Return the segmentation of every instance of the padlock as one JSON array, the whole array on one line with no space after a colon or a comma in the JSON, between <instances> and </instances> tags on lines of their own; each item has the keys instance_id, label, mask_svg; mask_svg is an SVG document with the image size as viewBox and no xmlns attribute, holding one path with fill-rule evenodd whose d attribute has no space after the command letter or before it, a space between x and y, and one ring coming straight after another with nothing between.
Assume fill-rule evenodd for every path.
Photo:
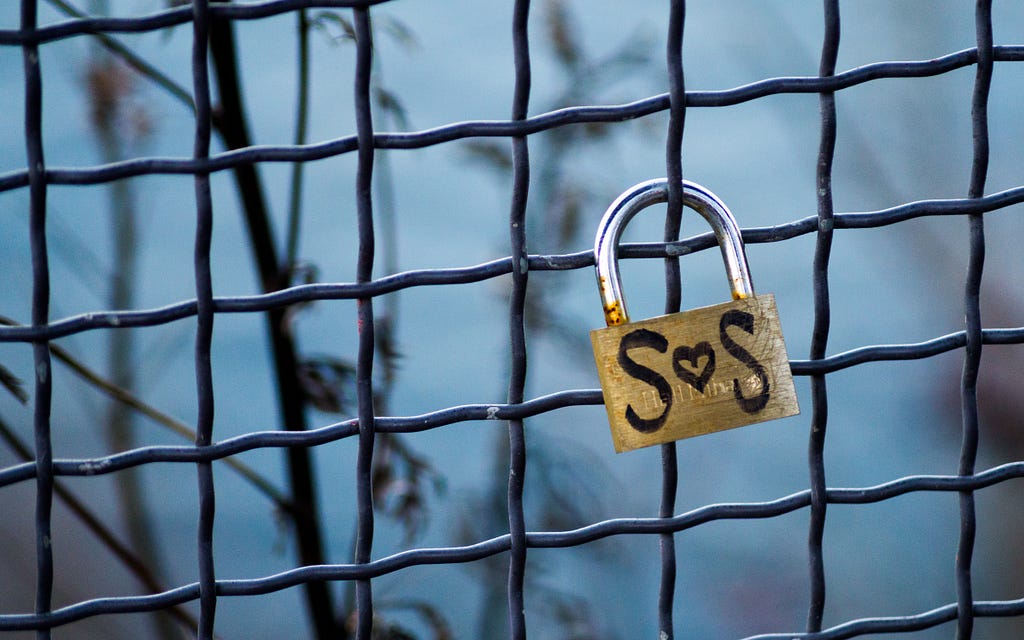
<instances>
[{"instance_id":1,"label":"padlock","mask_svg":"<svg viewBox=\"0 0 1024 640\"><path fill-rule=\"evenodd\" d=\"M783 417L800 413L774 298L771 294L755 295L739 227L730 211L718 197L695 182L683 181L683 205L696 211L711 224L721 249L734 301L630 323L625 304L617 262L617 251L623 228L636 213L650 205L667 201L667 179L644 182L625 192L610 206L601 221L595 241L596 273L607 326L590 333L616 452L621 452Z\"/></svg>"}]
</instances>

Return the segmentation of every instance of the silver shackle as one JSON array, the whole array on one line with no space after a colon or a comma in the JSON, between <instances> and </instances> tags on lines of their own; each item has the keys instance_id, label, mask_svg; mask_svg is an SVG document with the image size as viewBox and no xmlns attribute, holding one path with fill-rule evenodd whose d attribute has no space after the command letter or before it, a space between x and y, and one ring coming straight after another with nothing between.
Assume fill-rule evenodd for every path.
<instances>
[{"instance_id":1,"label":"silver shackle","mask_svg":"<svg viewBox=\"0 0 1024 640\"><path fill-rule=\"evenodd\" d=\"M635 185L617 198L606 211L599 225L595 241L595 253L596 273L607 326L629 323L617 262L619 242L625 225L641 210L651 205L666 202L668 198L667 179L655 179ZM738 225L728 208L715 194L698 184L683 180L683 204L699 213L712 226L723 256L733 299L753 297L754 292L744 247Z\"/></svg>"}]
</instances>

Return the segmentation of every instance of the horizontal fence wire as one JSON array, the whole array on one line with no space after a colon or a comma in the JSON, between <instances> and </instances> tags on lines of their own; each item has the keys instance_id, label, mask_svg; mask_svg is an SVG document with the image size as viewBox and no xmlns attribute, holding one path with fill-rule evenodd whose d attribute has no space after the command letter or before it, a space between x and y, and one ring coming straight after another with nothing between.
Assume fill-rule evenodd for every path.
<instances>
[{"instance_id":1,"label":"horizontal fence wire","mask_svg":"<svg viewBox=\"0 0 1024 640\"><path fill-rule=\"evenodd\" d=\"M1024 327L984 328L980 320L980 283L984 252L983 215L1024 202L1024 185L985 195L989 128L985 114L993 66L1024 61L1024 45L992 44L989 3L979 1L977 46L927 60L886 61L835 72L840 30L838 2L825 2L828 19L820 75L769 78L727 90L682 90L682 67L672 72L673 90L623 104L568 107L530 116L529 1L517 0L514 18L515 61L509 77L516 90L509 120L469 120L411 132L375 131L369 101L372 65L369 21L375 1L281 0L241 3L199 1L137 17L78 17L41 27L35 25L36 1L22 0L22 23L17 29L0 29L0 46L21 48L25 62L27 167L0 175L0 193L27 189L32 232L33 306L31 324L0 326L0 342L33 344L37 371L49 371L49 341L99 330L154 327L196 318L196 370L200 415L196 444L146 446L95 457L50 457L50 376L36 378L35 459L0 469L0 489L36 481L39 590L34 613L0 612L0 630L49 630L94 616L154 611L199 602L198 637L215 637L217 599L256 596L328 580L355 583L357 637L369 639L374 623L373 580L417 566L472 563L496 556L508 556L509 636L525 638L524 578L528 549L576 547L614 536L662 535L663 573L661 612L652 602L646 615L660 614L664 637L671 637L675 558L670 535L717 521L767 519L807 509L813 524L809 552L811 601L806 630L753 636L748 640L849 638L884 633L909 633L956 621L959 639L971 638L975 617L1024 616L1024 600L976 600L972 591L970 558L974 550L974 492L1024 477L1024 461L975 471L978 437L976 389L982 346L1024 344ZM663 512L661 517L614 518L563 531L529 531L524 523L522 474L528 461L529 418L571 408L604 404L600 389L568 389L535 398L523 397L527 357L524 311L529 272L563 272L594 267L591 251L531 255L523 227L530 180L530 136L574 125L622 122L668 111L677 128L686 109L717 108L791 94L819 94L822 114L817 213L775 225L741 230L747 244L781 243L814 234L817 244L815 264L815 327L811 358L790 360L793 375L811 377L814 400L809 488L771 500L704 505L681 513ZM126 178L156 175L192 176L201 225L196 237L196 297L160 307L128 311L100 310L59 318L50 318L45 227L47 188L52 185L101 185ZM357 133L340 138L307 144L261 145L211 153L207 36L212 20L248 21L315 8L351 8L358 45L356 88ZM102 36L106 45L130 52L117 35L155 32L186 24L192 24L194 37L193 88L173 92L197 116L194 157L138 157L82 168L49 166L42 157L39 49L54 42ZM355 281L296 285L256 295L213 296L210 269L210 174L255 164L312 162L356 153L358 162L359 269ZM49 547L53 486L56 479L106 475L159 463L196 465L202 517L199 530L199 581L150 595L95 598L60 607L51 606L53 560ZM210 342L215 318L231 314L261 314L312 301L357 300L360 321L357 417L307 430L268 429L220 439L211 431L214 396L210 370ZM974 152L971 187L965 198L920 200L874 211L832 212L830 185L837 122L833 99L840 91L879 80L935 77L972 66L977 76L973 98ZM216 490L210 464L245 452L274 448L313 448L347 439L359 441L358 472L353 492L359 497L355 561L300 567L250 580L216 577L212 540ZM514 149L508 256L470 266L411 270L375 278L372 179L376 165L374 150L414 150L479 138L508 138ZM511 275L508 397L505 403L468 403L414 415L375 415L372 396L374 300L399 291L493 281ZM829 253L841 230L879 229L928 216L958 216L972 221L965 330L906 344L865 345L827 356ZM964 351L964 446L958 475L910 475L869 487L827 487L821 450L825 442L829 374L872 363L924 359L955 351ZM509 431L508 533L465 545L411 549L373 559L372 465L376 435L420 433L470 421L506 421ZM827 506L874 504L922 491L959 494L961 527L956 602L901 616L876 616L823 627ZM622 259L676 258L716 247L713 233L672 241L622 245ZM665 449L665 496L676 493L675 454ZM669 174L680 171L669 140Z\"/></svg>"},{"instance_id":2,"label":"horizontal fence wire","mask_svg":"<svg viewBox=\"0 0 1024 640\"><path fill-rule=\"evenodd\" d=\"M353 135L336 140L307 145L259 146L212 155L207 159L139 158L86 169L47 169L48 184L97 184L140 175L210 173L256 162L309 162L358 151L357 137ZM667 110L670 104L667 93L623 105L568 107L518 121L467 121L409 133L374 133L374 147L380 149L419 149L461 139L484 137L511 137L535 134L573 124L618 122L650 115ZM969 49L934 60L876 63L825 78L809 77L772 78L724 91L687 92L686 107L727 107L775 95L829 92L851 87L870 81L888 78L907 78L935 76L977 63L977 49ZM1024 61L1024 46L995 46L992 51L994 61ZM0 175L0 191L28 186L27 170ZM6 32L0 31L0 45Z\"/></svg>"}]
</instances>

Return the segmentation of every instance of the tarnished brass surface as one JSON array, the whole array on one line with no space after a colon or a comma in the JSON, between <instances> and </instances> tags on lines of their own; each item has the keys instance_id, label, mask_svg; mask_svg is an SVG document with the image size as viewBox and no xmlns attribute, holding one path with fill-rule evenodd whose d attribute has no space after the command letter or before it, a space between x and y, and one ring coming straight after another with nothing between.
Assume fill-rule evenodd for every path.
<instances>
[{"instance_id":1,"label":"tarnished brass surface","mask_svg":"<svg viewBox=\"0 0 1024 640\"><path fill-rule=\"evenodd\" d=\"M616 452L621 452L797 414L799 410L774 297L769 293L665 316L593 330L591 338Z\"/></svg>"}]
</instances>

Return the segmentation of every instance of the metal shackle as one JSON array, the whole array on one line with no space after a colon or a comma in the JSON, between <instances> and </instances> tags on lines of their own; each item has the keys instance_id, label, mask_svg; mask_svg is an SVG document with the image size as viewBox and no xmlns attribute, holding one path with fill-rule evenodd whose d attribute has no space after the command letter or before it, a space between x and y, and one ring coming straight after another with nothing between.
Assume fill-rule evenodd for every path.
<instances>
[{"instance_id":1,"label":"metal shackle","mask_svg":"<svg viewBox=\"0 0 1024 640\"><path fill-rule=\"evenodd\" d=\"M641 210L651 205L666 202L668 198L667 179L654 179L634 186L618 197L606 211L598 227L594 248L597 278L607 326L614 326L629 322L617 263L619 242L625 225ZM744 247L739 228L731 212L715 194L698 184L683 180L683 205L696 211L710 224L715 234L722 253L733 298L737 300L754 296L754 292Z\"/></svg>"}]
</instances>

